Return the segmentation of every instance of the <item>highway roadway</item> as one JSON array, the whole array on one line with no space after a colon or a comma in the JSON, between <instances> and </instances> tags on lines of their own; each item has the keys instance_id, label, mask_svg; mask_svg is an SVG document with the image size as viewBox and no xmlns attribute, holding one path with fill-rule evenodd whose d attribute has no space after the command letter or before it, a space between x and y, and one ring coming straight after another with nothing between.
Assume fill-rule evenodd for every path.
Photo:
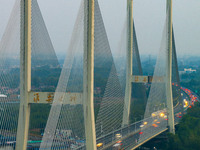
<instances>
[{"instance_id":1,"label":"highway roadway","mask_svg":"<svg viewBox=\"0 0 200 150\"><path fill-rule=\"evenodd\" d=\"M120 143L121 146L118 146L122 149L134 149L138 147L147 141L153 138L163 132L167 130L168 130L167 125L167 118L164 118L156 116L157 117L151 117L141 121L135 123L129 126L114 132L113 133L112 135L110 134L104 137L97 140L97 143L103 143L105 146L100 147L99 149L112 150L116 148L114 147L116 143ZM183 103L177 103L177 104L174 108L174 112L175 124L178 124L183 114L183 112L187 110L192 103L191 95L189 95L185 92L185 88L181 88L184 89L181 91L183 101L185 98L188 102L189 100L189 105L187 107L183 108ZM195 93L191 91L192 94L196 97L198 102L199 100L198 96ZM120 134L122 137L118 139L117 140L115 134ZM148 124L141 128L140 126L145 123L143 122L148 122Z\"/></svg>"}]
</instances>

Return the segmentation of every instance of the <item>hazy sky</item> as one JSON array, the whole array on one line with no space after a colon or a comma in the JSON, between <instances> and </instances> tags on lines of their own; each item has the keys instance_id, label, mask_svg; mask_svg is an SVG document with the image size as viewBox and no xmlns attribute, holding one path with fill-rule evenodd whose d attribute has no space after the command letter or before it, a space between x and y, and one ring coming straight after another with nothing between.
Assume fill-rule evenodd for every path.
<instances>
[{"instance_id":1,"label":"hazy sky","mask_svg":"<svg viewBox=\"0 0 200 150\"><path fill-rule=\"evenodd\" d=\"M165 6L166 8L166 1L162 0L134 0L134 17L135 25L138 41L139 49L141 54L157 54L160 46L162 32L163 30L166 13ZM183 54L192 55L200 55L200 0L173 0L173 20L177 52L179 56ZM80 4L80 0L38 0L41 10L54 46L57 53L64 53L68 46L72 31L75 20ZM125 20L126 14L126 0L99 0L101 10L102 10L103 17L106 28L112 51L116 51L118 47L121 34ZM1 37L6 25L9 16L15 0L0 0L0 37Z\"/></svg>"}]
</instances>

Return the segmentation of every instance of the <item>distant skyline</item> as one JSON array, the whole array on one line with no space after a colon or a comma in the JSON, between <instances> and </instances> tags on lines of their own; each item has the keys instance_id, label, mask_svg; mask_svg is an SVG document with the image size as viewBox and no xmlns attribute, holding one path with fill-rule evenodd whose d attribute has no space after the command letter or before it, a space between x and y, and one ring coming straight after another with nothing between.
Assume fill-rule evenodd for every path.
<instances>
[{"instance_id":1,"label":"distant skyline","mask_svg":"<svg viewBox=\"0 0 200 150\"><path fill-rule=\"evenodd\" d=\"M156 0L134 0L134 19L140 54L150 54L157 55L160 45L161 41L161 37L164 25L166 1ZM173 20L177 52L178 56L185 55L200 55L200 0L173 0ZM72 31L75 20L81 0L38 0L42 13L55 49L57 54L64 54L68 46ZM99 2L107 32L109 41L113 52L115 52L119 45L120 36L122 31L125 20L126 14L126 0L99 0ZM0 18L0 38L1 38L6 25L12 8L15 0L0 0L0 11L1 9Z\"/></svg>"}]
</instances>

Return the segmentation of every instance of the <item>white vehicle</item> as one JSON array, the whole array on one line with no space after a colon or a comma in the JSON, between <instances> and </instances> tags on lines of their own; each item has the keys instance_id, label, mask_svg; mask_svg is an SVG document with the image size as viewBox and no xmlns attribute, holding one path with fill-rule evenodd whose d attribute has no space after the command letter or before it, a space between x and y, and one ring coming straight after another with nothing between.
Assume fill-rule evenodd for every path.
<instances>
[{"instance_id":1,"label":"white vehicle","mask_svg":"<svg viewBox=\"0 0 200 150\"><path fill-rule=\"evenodd\" d=\"M1 94L0 93L0 98L7 98L7 95Z\"/></svg>"},{"instance_id":2,"label":"white vehicle","mask_svg":"<svg viewBox=\"0 0 200 150\"><path fill-rule=\"evenodd\" d=\"M142 128L145 126L143 124L139 126Z\"/></svg>"},{"instance_id":3,"label":"white vehicle","mask_svg":"<svg viewBox=\"0 0 200 150\"><path fill-rule=\"evenodd\" d=\"M120 150L121 148L121 143L116 143L115 145L114 143L112 150Z\"/></svg>"}]
</instances>

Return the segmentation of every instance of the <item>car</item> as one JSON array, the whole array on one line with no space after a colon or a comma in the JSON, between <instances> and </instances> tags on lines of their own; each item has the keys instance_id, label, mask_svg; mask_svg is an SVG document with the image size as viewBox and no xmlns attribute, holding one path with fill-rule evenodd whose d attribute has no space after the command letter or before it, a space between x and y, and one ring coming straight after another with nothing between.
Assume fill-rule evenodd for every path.
<instances>
[{"instance_id":1,"label":"car","mask_svg":"<svg viewBox=\"0 0 200 150\"><path fill-rule=\"evenodd\" d=\"M98 142L97 147L102 147L103 145L103 143L99 143Z\"/></svg>"},{"instance_id":2,"label":"car","mask_svg":"<svg viewBox=\"0 0 200 150\"><path fill-rule=\"evenodd\" d=\"M151 125L154 127L158 127L158 125L154 124Z\"/></svg>"},{"instance_id":3,"label":"car","mask_svg":"<svg viewBox=\"0 0 200 150\"><path fill-rule=\"evenodd\" d=\"M121 141L119 142L117 142L113 145L112 150L121 150L121 145L122 145Z\"/></svg>"},{"instance_id":4,"label":"car","mask_svg":"<svg viewBox=\"0 0 200 150\"><path fill-rule=\"evenodd\" d=\"M139 126L142 128L145 126L143 124Z\"/></svg>"},{"instance_id":5,"label":"car","mask_svg":"<svg viewBox=\"0 0 200 150\"><path fill-rule=\"evenodd\" d=\"M139 132L140 135L144 133L143 132Z\"/></svg>"},{"instance_id":6,"label":"car","mask_svg":"<svg viewBox=\"0 0 200 150\"><path fill-rule=\"evenodd\" d=\"M146 125L149 123L147 122L142 123L145 125Z\"/></svg>"},{"instance_id":7,"label":"car","mask_svg":"<svg viewBox=\"0 0 200 150\"><path fill-rule=\"evenodd\" d=\"M122 137L120 133L119 133L115 135L116 139L118 139Z\"/></svg>"},{"instance_id":8,"label":"car","mask_svg":"<svg viewBox=\"0 0 200 150\"><path fill-rule=\"evenodd\" d=\"M165 115L162 111L160 114L160 117L164 117Z\"/></svg>"}]
</instances>

